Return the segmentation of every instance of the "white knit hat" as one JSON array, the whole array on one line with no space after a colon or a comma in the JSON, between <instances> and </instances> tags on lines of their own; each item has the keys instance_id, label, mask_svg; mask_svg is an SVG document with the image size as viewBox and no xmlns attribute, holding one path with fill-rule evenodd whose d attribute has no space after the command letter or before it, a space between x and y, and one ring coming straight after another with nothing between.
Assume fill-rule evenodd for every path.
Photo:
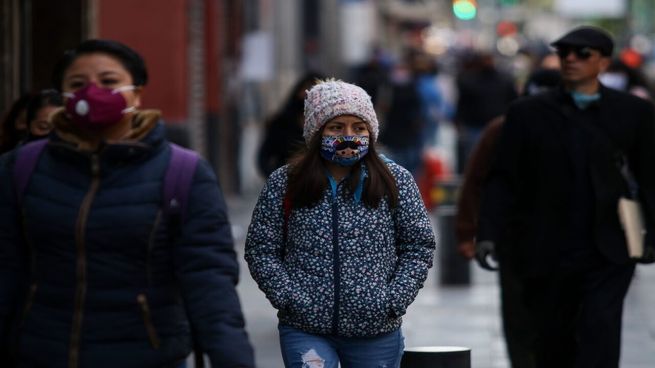
<instances>
[{"instance_id":1,"label":"white knit hat","mask_svg":"<svg viewBox=\"0 0 655 368\"><path fill-rule=\"evenodd\" d=\"M303 137L308 145L313 136L330 120L338 116L345 115L353 115L358 117L368 123L373 141L377 140L379 126L375 111L369 95L361 87L338 80L331 79L329 80L321 81L314 85L307 93L304 106L304 126Z\"/></svg>"}]
</instances>

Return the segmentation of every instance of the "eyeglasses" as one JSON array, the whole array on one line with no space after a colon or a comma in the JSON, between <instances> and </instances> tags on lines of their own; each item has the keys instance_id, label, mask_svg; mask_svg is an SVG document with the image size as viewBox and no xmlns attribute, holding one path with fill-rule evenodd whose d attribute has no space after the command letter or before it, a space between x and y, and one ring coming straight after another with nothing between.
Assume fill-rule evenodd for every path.
<instances>
[{"instance_id":1,"label":"eyeglasses","mask_svg":"<svg viewBox=\"0 0 655 368\"><path fill-rule=\"evenodd\" d=\"M593 55L592 50L594 50L589 47L559 47L556 51L557 55L562 59L566 58L572 51L575 55L578 60L584 60L588 59Z\"/></svg>"}]
</instances>

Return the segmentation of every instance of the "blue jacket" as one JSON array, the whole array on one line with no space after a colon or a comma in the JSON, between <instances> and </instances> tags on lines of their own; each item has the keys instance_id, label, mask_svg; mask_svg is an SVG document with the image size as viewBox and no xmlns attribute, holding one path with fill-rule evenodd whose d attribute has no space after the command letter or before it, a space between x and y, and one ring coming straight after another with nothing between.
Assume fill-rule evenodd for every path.
<instances>
[{"instance_id":1,"label":"blue jacket","mask_svg":"<svg viewBox=\"0 0 655 368\"><path fill-rule=\"evenodd\" d=\"M214 367L253 367L253 353L244 329L244 322L235 288L238 277L238 268L224 201L212 170L205 160L200 161L193 180L185 221L180 223L162 214L162 181L170 156L170 147L164 136L164 127L157 112L140 112L129 139L104 145L97 151L85 150L74 129L60 112L55 118L58 129L41 156L25 192L21 208L17 206L12 180L15 151L0 157L0 312L0 330L5 338L1 346L12 346L20 367L161 367L174 364L187 356L192 348L192 329L196 341L209 356Z\"/></svg>"},{"instance_id":2,"label":"blue jacket","mask_svg":"<svg viewBox=\"0 0 655 368\"><path fill-rule=\"evenodd\" d=\"M343 181L328 187L319 203L315 207L294 209L289 216L287 242L283 243L284 225L283 203L286 191L288 166L281 167L271 175L262 191L254 211L246 242L246 258L252 275L273 306L279 310L280 323L312 333L351 337L376 335L393 331L400 327L402 316L421 288L432 263L435 240L433 230L416 185L410 173L397 164L387 163L399 189L399 207L392 209L384 198L378 208L368 208L357 195L352 195Z\"/></svg>"}]
</instances>

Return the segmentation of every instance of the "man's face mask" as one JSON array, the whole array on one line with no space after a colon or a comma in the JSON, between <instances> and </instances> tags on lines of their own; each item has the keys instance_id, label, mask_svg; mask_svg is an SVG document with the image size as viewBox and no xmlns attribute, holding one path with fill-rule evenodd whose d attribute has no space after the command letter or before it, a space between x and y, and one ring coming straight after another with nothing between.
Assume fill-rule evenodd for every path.
<instances>
[{"instance_id":1,"label":"man's face mask","mask_svg":"<svg viewBox=\"0 0 655 368\"><path fill-rule=\"evenodd\" d=\"M135 106L127 107L127 103L124 97L120 92L134 89L134 86L124 86L114 89L101 88L93 83L89 83L84 87L72 93L62 93L67 99L65 108L73 123L82 128L90 130L102 130L102 129L120 122L124 114L135 110Z\"/></svg>"},{"instance_id":2,"label":"man's face mask","mask_svg":"<svg viewBox=\"0 0 655 368\"><path fill-rule=\"evenodd\" d=\"M353 136L322 136L321 151L320 149L321 156L327 160L342 166L352 166L367 154L369 146L369 137L365 136L355 135Z\"/></svg>"}]
</instances>

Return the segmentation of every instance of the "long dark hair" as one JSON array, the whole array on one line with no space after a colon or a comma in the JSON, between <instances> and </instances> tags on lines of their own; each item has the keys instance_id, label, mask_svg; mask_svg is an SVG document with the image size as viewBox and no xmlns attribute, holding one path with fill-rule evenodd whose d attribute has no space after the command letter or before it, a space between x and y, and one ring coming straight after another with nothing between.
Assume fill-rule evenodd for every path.
<instances>
[{"instance_id":1,"label":"long dark hair","mask_svg":"<svg viewBox=\"0 0 655 368\"><path fill-rule=\"evenodd\" d=\"M1 124L0 129L2 130L0 136L0 154L8 151L12 149L27 136L27 130L18 130L16 126L17 121L22 118L25 119L26 108L32 96L29 92L20 96L11 106L4 117Z\"/></svg>"},{"instance_id":2,"label":"long dark hair","mask_svg":"<svg viewBox=\"0 0 655 368\"><path fill-rule=\"evenodd\" d=\"M313 207L319 202L328 186L328 180L326 176L326 167L320 155L320 149L322 130L312 137L308 146L290 159L290 165L287 192L294 208ZM391 208L398 206L399 194L395 179L386 165L379 156L375 148L375 144L371 138L367 155L353 166L351 173L345 180L351 194L354 194L361 175L362 164L367 165L368 175L365 180L362 200L365 205L372 208L377 208L381 200L386 197Z\"/></svg>"},{"instance_id":3,"label":"long dark hair","mask_svg":"<svg viewBox=\"0 0 655 368\"><path fill-rule=\"evenodd\" d=\"M46 106L51 106L58 107L63 105L62 95L57 90L51 89L45 89L34 95L32 97L27 104L26 111L26 116L28 131L32 121L35 119L40 109Z\"/></svg>"},{"instance_id":4,"label":"long dark hair","mask_svg":"<svg viewBox=\"0 0 655 368\"><path fill-rule=\"evenodd\" d=\"M304 104L304 90L310 89L317 81L325 79L325 75L315 71L309 71L302 76L295 84L288 94L285 102L280 109L273 117L272 119L268 120L266 125L271 125L272 121L277 118L294 119L299 115L302 119ZM292 120L287 122L290 124L297 124L297 122Z\"/></svg>"}]
</instances>

